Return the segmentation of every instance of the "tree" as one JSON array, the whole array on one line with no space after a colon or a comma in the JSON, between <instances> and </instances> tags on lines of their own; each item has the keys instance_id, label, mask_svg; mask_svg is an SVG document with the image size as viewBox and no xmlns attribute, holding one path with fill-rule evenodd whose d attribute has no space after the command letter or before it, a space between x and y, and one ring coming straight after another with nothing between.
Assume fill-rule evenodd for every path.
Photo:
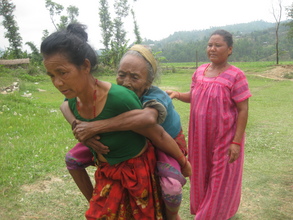
<instances>
[{"instance_id":1,"label":"tree","mask_svg":"<svg viewBox=\"0 0 293 220\"><path fill-rule=\"evenodd\" d=\"M43 30L43 34L42 41L49 36L49 31L47 30Z\"/></svg>"},{"instance_id":2,"label":"tree","mask_svg":"<svg viewBox=\"0 0 293 220\"><path fill-rule=\"evenodd\" d=\"M79 9L76 7L71 5L69 6L68 6L66 10L68 15L69 23L73 23L77 22L77 18L79 15Z\"/></svg>"},{"instance_id":3,"label":"tree","mask_svg":"<svg viewBox=\"0 0 293 220\"><path fill-rule=\"evenodd\" d=\"M62 11L63 13L64 8L63 6L57 3L50 0L46 0L46 7L49 11L50 13L50 18L56 30L59 30L64 29L71 23L77 22L77 19L76 19L79 15L79 9L76 7L71 5L67 7L66 12L67 10L67 15L61 15ZM56 16L59 17L59 23L56 23L55 18Z\"/></svg>"},{"instance_id":4,"label":"tree","mask_svg":"<svg viewBox=\"0 0 293 220\"><path fill-rule=\"evenodd\" d=\"M46 0L46 2L45 7L49 10L50 16L50 18L56 30L56 31L64 29L71 23L77 22L77 18L79 15L79 9L76 7L71 5L67 7L66 12L67 10L67 15L61 15L62 11L63 13L64 8L63 6L57 3L50 0ZM47 30L43 30L43 35L42 40L44 40L48 35L49 37L49 31ZM59 22L58 24L55 20L56 16L59 17Z\"/></svg>"},{"instance_id":5,"label":"tree","mask_svg":"<svg viewBox=\"0 0 293 220\"><path fill-rule=\"evenodd\" d=\"M136 38L135 44L141 44L142 40L141 36L140 35L139 29L135 16L134 10L132 9L131 8L131 13L133 17L134 25L134 31Z\"/></svg>"},{"instance_id":6,"label":"tree","mask_svg":"<svg viewBox=\"0 0 293 220\"><path fill-rule=\"evenodd\" d=\"M102 63L108 66L117 67L118 64L121 58L126 51L128 47L128 40L126 36L126 32L123 26L124 20L129 14L130 4L129 6L128 0L115 0L114 5L114 9L115 17L112 21L109 11L108 0L100 0L99 14L100 18L100 27L102 31L102 42L104 46L100 60ZM141 43L142 39L140 35L138 25L135 19L134 11L132 8L131 12L134 22L134 31L136 38L135 43ZM133 0L134 3L137 0Z\"/></svg>"},{"instance_id":7,"label":"tree","mask_svg":"<svg viewBox=\"0 0 293 220\"><path fill-rule=\"evenodd\" d=\"M102 62L106 65L113 66L111 67L116 67L122 56L126 52L127 48L127 44L128 40L126 38L126 32L123 26L123 22L124 18L128 16L129 12L129 6L127 0L115 0L114 7L114 11L116 16L112 22L111 19L107 0L100 0L100 9L99 13L100 17L100 26L102 30L103 43L105 48L102 53Z\"/></svg>"},{"instance_id":8,"label":"tree","mask_svg":"<svg viewBox=\"0 0 293 220\"><path fill-rule=\"evenodd\" d=\"M112 35L113 25L111 19L110 13L109 12L109 8L107 0L100 0L99 17L100 15L100 26L102 30L102 38L103 38L102 42L104 46L105 50L109 50L110 43Z\"/></svg>"},{"instance_id":9,"label":"tree","mask_svg":"<svg viewBox=\"0 0 293 220\"><path fill-rule=\"evenodd\" d=\"M29 46L32 52L33 53L29 54L29 58L30 58L32 63L39 65L40 65L43 59L40 53L39 52L38 48L36 46L33 42L26 42L25 44Z\"/></svg>"},{"instance_id":10,"label":"tree","mask_svg":"<svg viewBox=\"0 0 293 220\"><path fill-rule=\"evenodd\" d=\"M66 8L67 14L68 15L61 15L62 11L63 12L64 8L63 6L57 3L50 0L46 0L46 4L45 5L47 9L48 9L50 14L50 18L57 32L57 30L67 29L65 28L71 23L77 22L77 18L79 15L79 9L76 7L71 5ZM26 42L26 44L30 47L32 51L31 58L34 62L38 64L40 61L41 56L38 50L32 42ZM49 36L49 31L47 30L43 30L43 35L42 40ZM56 16L60 17L59 18L59 22L58 24L55 20Z\"/></svg>"},{"instance_id":11,"label":"tree","mask_svg":"<svg viewBox=\"0 0 293 220\"><path fill-rule=\"evenodd\" d=\"M8 54L13 58L21 58L22 50L21 52L22 43L22 39L19 33L19 29L17 25L17 23L14 18L13 12L15 8L15 5L9 0L0 0L0 15L2 15L4 19L2 23L4 27L7 31L4 36L8 39L10 45L8 49L10 53Z\"/></svg>"},{"instance_id":12,"label":"tree","mask_svg":"<svg viewBox=\"0 0 293 220\"><path fill-rule=\"evenodd\" d=\"M66 10L67 12L67 16L64 15L60 17L60 22L61 23L57 24L58 30L65 29L66 29L67 26L71 23L76 23L77 21L76 17L80 16L79 15L79 9L76 7L71 5L69 6L68 6Z\"/></svg>"},{"instance_id":13,"label":"tree","mask_svg":"<svg viewBox=\"0 0 293 220\"><path fill-rule=\"evenodd\" d=\"M279 28L281 20L282 10L282 4L281 0L279 0L278 3L279 10L277 12L273 6L273 15L275 19L276 23L276 27L275 31L276 41L275 45L276 49L276 62L277 66L279 63Z\"/></svg>"},{"instance_id":14,"label":"tree","mask_svg":"<svg viewBox=\"0 0 293 220\"><path fill-rule=\"evenodd\" d=\"M50 0L46 0L46 4L45 5L48 10L49 10L50 14L50 18L56 30L58 30L58 28L57 24L55 24L54 16L56 15L60 15L64 8L63 6Z\"/></svg>"},{"instance_id":15,"label":"tree","mask_svg":"<svg viewBox=\"0 0 293 220\"><path fill-rule=\"evenodd\" d=\"M116 17L114 20L113 24L113 28L114 36L113 34L114 39L112 40L118 45L116 46L121 47L123 46L127 43L126 36L126 32L123 26L123 19L128 16L129 12L129 8L128 1L126 0L115 0L114 6Z\"/></svg>"},{"instance_id":16,"label":"tree","mask_svg":"<svg viewBox=\"0 0 293 220\"><path fill-rule=\"evenodd\" d=\"M114 7L115 12L116 16L114 19L113 24L113 39L111 43L111 47L112 53L114 56L112 59L112 66L115 67L117 66L124 53L126 52L127 48L126 32L123 26L123 19L128 16L129 12L129 8L128 1L126 0L115 0Z\"/></svg>"},{"instance_id":17,"label":"tree","mask_svg":"<svg viewBox=\"0 0 293 220\"><path fill-rule=\"evenodd\" d=\"M288 26L290 27L290 29L288 33L289 38L293 38L293 2L292 5L286 8L287 14L287 15L291 20L285 25Z\"/></svg>"}]
</instances>

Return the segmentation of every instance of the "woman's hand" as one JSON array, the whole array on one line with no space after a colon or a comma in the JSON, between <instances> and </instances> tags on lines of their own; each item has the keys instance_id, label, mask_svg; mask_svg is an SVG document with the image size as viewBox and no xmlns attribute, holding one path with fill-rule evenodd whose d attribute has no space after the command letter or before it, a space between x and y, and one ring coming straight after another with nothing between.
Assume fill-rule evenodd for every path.
<instances>
[{"instance_id":1,"label":"woman's hand","mask_svg":"<svg viewBox=\"0 0 293 220\"><path fill-rule=\"evenodd\" d=\"M229 161L229 163L232 163L237 160L240 155L240 146L236 144L231 144L228 151Z\"/></svg>"},{"instance_id":2,"label":"woman's hand","mask_svg":"<svg viewBox=\"0 0 293 220\"><path fill-rule=\"evenodd\" d=\"M171 99L176 98L180 98L178 96L179 92L171 90L166 90L165 92L168 94Z\"/></svg>"}]
</instances>

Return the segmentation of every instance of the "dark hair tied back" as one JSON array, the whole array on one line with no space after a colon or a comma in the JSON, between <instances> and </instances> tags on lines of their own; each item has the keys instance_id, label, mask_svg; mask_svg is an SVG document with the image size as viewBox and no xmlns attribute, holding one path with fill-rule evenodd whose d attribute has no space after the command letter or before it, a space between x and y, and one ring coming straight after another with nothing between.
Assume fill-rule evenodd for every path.
<instances>
[{"instance_id":1,"label":"dark hair tied back","mask_svg":"<svg viewBox=\"0 0 293 220\"><path fill-rule=\"evenodd\" d=\"M68 33L74 34L75 35L79 37L85 41L86 43L88 40L88 35L85 31L86 27L85 25L79 24L77 26L77 23L71 23L73 24L69 24L66 29Z\"/></svg>"},{"instance_id":2,"label":"dark hair tied back","mask_svg":"<svg viewBox=\"0 0 293 220\"><path fill-rule=\"evenodd\" d=\"M87 42L88 38L88 34L85 32L86 26L78 23L73 23L69 24L66 30L61 30L54 33L49 36L42 42L41 47L41 53L46 56L53 55L59 53L65 56L69 61L77 66L81 66L87 58L91 64L91 71L97 64L97 56L95 52L91 46Z\"/></svg>"},{"instance_id":3,"label":"dark hair tied back","mask_svg":"<svg viewBox=\"0 0 293 220\"><path fill-rule=\"evenodd\" d=\"M233 38L231 33L225 30L221 29L214 31L211 35L211 36L215 35L219 35L223 37L225 42L226 42L229 47L233 46Z\"/></svg>"}]
</instances>

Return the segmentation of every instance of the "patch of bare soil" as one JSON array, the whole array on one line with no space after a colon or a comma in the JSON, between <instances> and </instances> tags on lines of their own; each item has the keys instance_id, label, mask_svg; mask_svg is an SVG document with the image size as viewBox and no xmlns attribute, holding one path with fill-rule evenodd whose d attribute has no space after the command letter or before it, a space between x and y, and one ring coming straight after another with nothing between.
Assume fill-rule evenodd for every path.
<instances>
[{"instance_id":1,"label":"patch of bare soil","mask_svg":"<svg viewBox=\"0 0 293 220\"><path fill-rule=\"evenodd\" d=\"M49 191L54 190L54 187L52 187L53 184L57 182L59 183L63 182L63 180L59 178L55 177L51 177L47 180L39 181L33 184L24 185L21 187L23 191L25 191L27 193L44 192L51 192Z\"/></svg>"},{"instance_id":2,"label":"patch of bare soil","mask_svg":"<svg viewBox=\"0 0 293 220\"><path fill-rule=\"evenodd\" d=\"M267 78L278 80L289 80L293 81L293 79L290 79L286 78L286 75L293 75L293 65L278 65L273 68L262 73L257 73L256 75Z\"/></svg>"}]
</instances>

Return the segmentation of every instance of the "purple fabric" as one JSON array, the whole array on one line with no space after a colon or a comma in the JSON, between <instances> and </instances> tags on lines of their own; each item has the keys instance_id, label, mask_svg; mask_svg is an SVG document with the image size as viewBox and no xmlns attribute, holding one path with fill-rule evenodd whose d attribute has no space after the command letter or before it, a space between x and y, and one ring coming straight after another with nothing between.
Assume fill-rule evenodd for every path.
<instances>
[{"instance_id":1,"label":"purple fabric","mask_svg":"<svg viewBox=\"0 0 293 220\"><path fill-rule=\"evenodd\" d=\"M175 159L161 151L157 149L156 148L157 162L157 172L160 177L170 177L175 179L178 180L181 184L183 187L186 183L186 180L184 176L181 173L181 169L179 164Z\"/></svg>"},{"instance_id":2,"label":"purple fabric","mask_svg":"<svg viewBox=\"0 0 293 220\"><path fill-rule=\"evenodd\" d=\"M79 170L84 169L89 166L94 166L93 157L93 155L89 148L82 144L82 143L78 143L66 154L65 159L67 169L71 170L74 169Z\"/></svg>"}]
</instances>

